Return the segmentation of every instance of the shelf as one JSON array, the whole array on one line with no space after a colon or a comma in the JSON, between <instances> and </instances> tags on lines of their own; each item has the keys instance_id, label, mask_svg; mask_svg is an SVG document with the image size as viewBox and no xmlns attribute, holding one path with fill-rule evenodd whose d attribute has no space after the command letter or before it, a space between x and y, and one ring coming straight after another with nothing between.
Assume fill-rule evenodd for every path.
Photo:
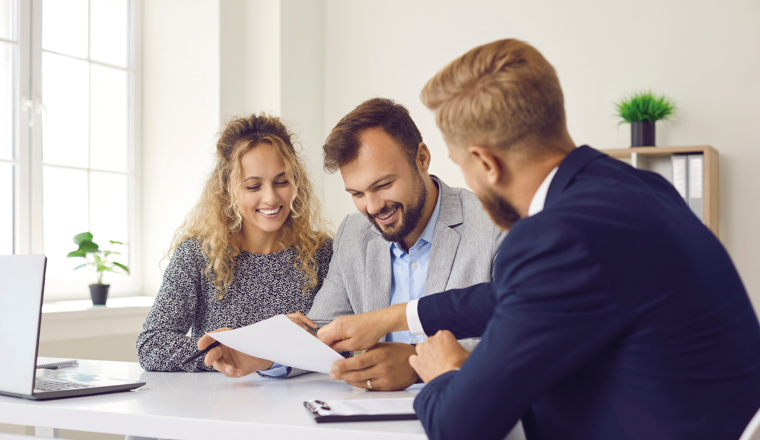
<instances>
[{"instance_id":1,"label":"shelf","mask_svg":"<svg viewBox=\"0 0 760 440\"><path fill-rule=\"evenodd\" d=\"M717 150L707 145L701 146L659 147L637 147L622 149L615 149L599 150L613 157L625 161L635 168L648 170L658 173L672 183L672 171L670 159L674 154L703 154L704 223L717 237L719 233L719 154Z\"/></svg>"},{"instance_id":2,"label":"shelf","mask_svg":"<svg viewBox=\"0 0 760 440\"><path fill-rule=\"evenodd\" d=\"M623 149L615 149L599 150L615 158L625 158L630 157L633 153L647 155L665 155L669 156L674 154L687 153L702 153L706 155L711 154L719 155L718 154L717 150L710 146L706 145L702 146L662 147L635 147Z\"/></svg>"}]
</instances>

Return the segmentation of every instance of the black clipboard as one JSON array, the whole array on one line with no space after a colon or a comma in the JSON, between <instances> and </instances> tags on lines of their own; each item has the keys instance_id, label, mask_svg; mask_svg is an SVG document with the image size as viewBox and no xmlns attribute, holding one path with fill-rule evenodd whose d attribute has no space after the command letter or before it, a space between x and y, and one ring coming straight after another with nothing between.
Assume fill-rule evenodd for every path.
<instances>
[{"instance_id":1,"label":"black clipboard","mask_svg":"<svg viewBox=\"0 0 760 440\"><path fill-rule=\"evenodd\" d=\"M391 421L418 420L416 413L396 413L390 414L386 413L380 414L335 414L331 409L329 403L319 400L303 401L304 406L314 418L317 423L361 422L368 421Z\"/></svg>"}]
</instances>

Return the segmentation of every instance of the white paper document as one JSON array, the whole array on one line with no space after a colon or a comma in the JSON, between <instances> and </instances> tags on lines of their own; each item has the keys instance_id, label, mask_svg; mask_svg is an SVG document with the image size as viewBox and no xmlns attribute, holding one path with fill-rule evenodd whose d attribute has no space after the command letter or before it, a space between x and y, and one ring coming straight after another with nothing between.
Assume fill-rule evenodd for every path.
<instances>
[{"instance_id":1,"label":"white paper document","mask_svg":"<svg viewBox=\"0 0 760 440\"><path fill-rule=\"evenodd\" d=\"M233 330L207 334L226 346L249 355L268 360L287 366L328 374L331 370L332 364L343 359L341 355L283 315L279 315L260 322Z\"/></svg>"},{"instance_id":2,"label":"white paper document","mask_svg":"<svg viewBox=\"0 0 760 440\"><path fill-rule=\"evenodd\" d=\"M414 414L415 412L413 407L414 397L408 398L382 399L352 400L341 400L329 402L332 414L348 415L359 414Z\"/></svg>"},{"instance_id":3,"label":"white paper document","mask_svg":"<svg viewBox=\"0 0 760 440\"><path fill-rule=\"evenodd\" d=\"M413 407L414 397L407 398L369 399L339 400L333 400L325 402L314 400L307 402L307 408L320 415L338 415L342 416L359 415L371 415L414 414L415 412Z\"/></svg>"}]
</instances>

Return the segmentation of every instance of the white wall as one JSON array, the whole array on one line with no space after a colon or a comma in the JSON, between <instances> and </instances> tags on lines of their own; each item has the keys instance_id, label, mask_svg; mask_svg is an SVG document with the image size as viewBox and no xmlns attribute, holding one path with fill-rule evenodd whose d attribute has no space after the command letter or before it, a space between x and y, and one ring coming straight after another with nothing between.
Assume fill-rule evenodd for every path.
<instances>
[{"instance_id":1,"label":"white wall","mask_svg":"<svg viewBox=\"0 0 760 440\"><path fill-rule=\"evenodd\" d=\"M163 0L143 2L143 124L142 185L144 294L153 295L160 289L161 275L158 263L167 251L174 232L198 199L203 183L214 165L216 140L226 121L234 117L263 111L280 117L296 134L320 197L322 193L321 148L324 138L324 43L325 5L323 0Z\"/></svg>"},{"instance_id":2,"label":"white wall","mask_svg":"<svg viewBox=\"0 0 760 440\"><path fill-rule=\"evenodd\" d=\"M618 126L612 103L625 94L647 88L670 95L679 105L678 117L670 124L658 123L657 143L664 146L711 145L720 152L720 237L736 264L757 309L760 305L760 232L756 226L760 213L760 132L755 127L760 90L760 2L749 0L644 0L636 2L613 2L601 0L550 0L529 1L477 0L465 2L436 0L365 2L326 0L326 86L325 129L329 131L338 119L362 101L375 96L392 97L409 108L433 154L432 171L456 186L466 186L457 168L450 162L431 113L419 102L419 92L427 81L445 64L477 45L504 38L519 38L537 47L556 68L564 91L570 132L577 144L588 144L597 148L623 148L629 146L629 126ZM329 176L325 184L325 199L336 222L355 208L345 193L339 175Z\"/></svg>"},{"instance_id":3,"label":"white wall","mask_svg":"<svg viewBox=\"0 0 760 440\"><path fill-rule=\"evenodd\" d=\"M325 2L320 0L282 0L281 15L281 115L290 128L295 132L300 143L318 195L322 198L323 192L324 174L322 170L322 148L326 136L325 121Z\"/></svg>"},{"instance_id":4,"label":"white wall","mask_svg":"<svg viewBox=\"0 0 760 440\"><path fill-rule=\"evenodd\" d=\"M213 165L215 139L220 123L220 12L218 0L162 0L143 2L143 50L142 175L143 289L145 293L155 294L160 286L161 274L158 264L168 248L174 232L187 213L198 200L202 184Z\"/></svg>"},{"instance_id":5,"label":"white wall","mask_svg":"<svg viewBox=\"0 0 760 440\"><path fill-rule=\"evenodd\" d=\"M177 226L198 197L201 183L210 169L218 123L231 114L266 110L279 115L297 131L329 216L336 224L354 209L338 175L324 176L321 170L321 148L325 135L343 115L365 99L384 95L408 106L433 154L432 171L456 186L465 186L459 171L449 160L431 113L421 105L418 94L428 79L445 64L475 46L501 38L520 38L538 47L556 68L564 90L570 131L576 143L602 148L622 148L629 145L629 126L618 126L612 103L623 95L643 88L669 94L680 107L675 121L658 125L658 145L712 145L721 153L721 239L731 254L756 305L760 306L759 233L753 225L759 214L760 135L751 123L760 95L760 2L749 0L715 2L708 0L643 0L634 4L596 0L519 2L499 0L447 1L255 0L192 1L166 0L144 2L143 210L145 293L156 293L160 280L156 266Z\"/></svg>"},{"instance_id":6,"label":"white wall","mask_svg":"<svg viewBox=\"0 0 760 440\"><path fill-rule=\"evenodd\" d=\"M245 90L240 85L245 83L246 72L245 41L246 27L246 0L224 0L219 3L219 29L220 35L219 39L220 49L219 63L220 113L220 123L224 124L228 118L244 113L245 107Z\"/></svg>"},{"instance_id":7,"label":"white wall","mask_svg":"<svg viewBox=\"0 0 760 440\"><path fill-rule=\"evenodd\" d=\"M244 80L240 86L245 94L245 113L257 113L263 111L278 116L293 131L302 150L318 194L322 195L321 149L325 137L324 126L324 96L325 70L324 43L325 39L324 20L325 3L321 0L245 0L245 26L243 56L245 65Z\"/></svg>"},{"instance_id":8,"label":"white wall","mask_svg":"<svg viewBox=\"0 0 760 440\"><path fill-rule=\"evenodd\" d=\"M281 0L246 0L244 7L245 33L241 36L244 42L243 54L245 67L244 82L241 86L244 93L246 109L257 113L262 111L280 115L282 86L281 73Z\"/></svg>"}]
</instances>

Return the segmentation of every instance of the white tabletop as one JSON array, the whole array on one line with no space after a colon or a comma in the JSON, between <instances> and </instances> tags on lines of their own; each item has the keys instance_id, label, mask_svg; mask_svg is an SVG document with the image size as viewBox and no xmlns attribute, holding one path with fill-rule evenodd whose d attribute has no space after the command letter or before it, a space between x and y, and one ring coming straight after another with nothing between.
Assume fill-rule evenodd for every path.
<instances>
[{"instance_id":1,"label":"white tabletop","mask_svg":"<svg viewBox=\"0 0 760 440\"><path fill-rule=\"evenodd\" d=\"M394 392L370 392L354 388L344 382L330 380L327 375L315 373L291 379L264 379L255 374L239 379L228 378L218 373L167 373L145 372L135 363L81 360L78 368L65 370L144 381L148 383L135 391L46 401L32 401L0 396L0 423L173 439L250 438L305 439L313 440L330 439L427 439L419 421L364 422L317 424L303 405L303 401L313 399L373 399L411 397L417 394L422 385L415 385L410 390Z\"/></svg>"}]
</instances>

